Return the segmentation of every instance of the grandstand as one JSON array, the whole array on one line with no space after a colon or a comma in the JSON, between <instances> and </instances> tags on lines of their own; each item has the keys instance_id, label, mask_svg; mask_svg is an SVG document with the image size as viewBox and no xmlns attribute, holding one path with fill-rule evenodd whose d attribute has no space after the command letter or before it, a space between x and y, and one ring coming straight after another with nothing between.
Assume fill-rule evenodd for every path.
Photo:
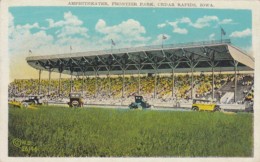
<instances>
[{"instance_id":1,"label":"grandstand","mask_svg":"<svg viewBox=\"0 0 260 162\"><path fill-rule=\"evenodd\" d=\"M79 92L83 92L84 96L88 99L88 103L107 103L113 102L115 104L129 103L131 97L138 94L143 95L154 103L158 103L169 102L172 106L173 101L197 98L216 98L219 102L225 94L229 95L229 102L243 101L249 93L252 97L253 78L253 74L241 74L245 71L253 73L254 67L254 59L231 44L230 40L222 40L218 41L197 42L182 44L173 44L161 46L150 46L131 48L84 52L67 54L62 54L43 56L35 56L27 57L27 63L34 68L39 70L39 79L30 81L22 80L17 80L9 86L9 94L21 95L36 94L48 95L52 98L64 98L72 91ZM49 79L41 79L41 74L43 70L49 72ZM60 79L51 79L51 72L56 72L60 73ZM61 74L68 74L71 75L71 79L62 79ZM229 72L229 74L220 74L225 72Z\"/></svg>"},{"instance_id":2,"label":"grandstand","mask_svg":"<svg viewBox=\"0 0 260 162\"><path fill-rule=\"evenodd\" d=\"M84 96L88 102L94 104L101 101L109 105L119 103L121 103L122 83L122 76L118 76L110 78L111 84L110 96L108 87L109 79L106 77L98 77L97 81L98 91L95 95L95 77L84 78L84 85L88 85L83 88ZM189 83L190 76L186 74L176 74L175 79L175 94L172 98L172 76L160 74L158 77L157 103L172 105L176 99L189 99L191 89ZM66 99L70 91L70 79L66 78L61 79L61 94L59 97L59 79L52 79L50 89L48 87L49 83L49 79L41 79L41 95L46 96L48 95L48 90L50 90L50 101L60 101ZM16 80L9 85L9 95L12 96L22 97L30 95L37 95L38 79L32 79L30 80ZM215 77L218 81L214 84L215 90L215 97L217 101L221 101L225 98L225 94L232 93L232 95L229 103L233 102L234 93L231 85L234 85L233 78L233 74L216 74ZM212 87L211 85L212 79L211 75L207 75L194 75L196 85L194 88L195 97L208 99L211 98ZM239 74L237 78L246 78L249 80L245 81L239 80L238 85L237 101L244 101L249 93L253 86L253 78L251 74ZM138 76L128 75L125 78L125 105L132 101L133 96L138 94ZM140 94L153 101L154 76L150 76L143 75L140 77L141 83ZM74 78L72 81L72 88L74 92L82 92L82 78ZM243 83L247 83L248 85L243 85Z\"/></svg>"}]
</instances>

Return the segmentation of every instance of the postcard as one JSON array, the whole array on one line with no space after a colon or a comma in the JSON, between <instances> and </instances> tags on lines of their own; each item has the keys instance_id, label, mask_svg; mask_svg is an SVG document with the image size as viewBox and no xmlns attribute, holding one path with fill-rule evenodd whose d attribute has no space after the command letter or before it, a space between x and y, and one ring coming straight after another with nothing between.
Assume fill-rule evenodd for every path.
<instances>
[{"instance_id":1,"label":"postcard","mask_svg":"<svg viewBox=\"0 0 260 162\"><path fill-rule=\"evenodd\" d=\"M177 1L159 0L153 1L121 0L101 1L81 0L53 1L6 0L0 1L1 31L0 37L1 63L1 101L1 146L0 161L60 161L64 160L115 161L214 161L218 160L241 161L259 161L259 105L257 65L260 40L259 19L259 1Z\"/></svg>"}]
</instances>

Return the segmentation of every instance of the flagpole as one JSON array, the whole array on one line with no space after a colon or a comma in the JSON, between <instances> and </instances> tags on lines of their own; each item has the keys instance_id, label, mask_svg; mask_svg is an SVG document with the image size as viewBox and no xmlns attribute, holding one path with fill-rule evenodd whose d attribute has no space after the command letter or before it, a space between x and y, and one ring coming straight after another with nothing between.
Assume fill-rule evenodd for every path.
<instances>
[{"instance_id":1,"label":"flagpole","mask_svg":"<svg viewBox=\"0 0 260 162\"><path fill-rule=\"evenodd\" d=\"M221 31L221 44L222 42L222 27L220 31Z\"/></svg>"},{"instance_id":2,"label":"flagpole","mask_svg":"<svg viewBox=\"0 0 260 162\"><path fill-rule=\"evenodd\" d=\"M113 44L111 42L111 54L113 54Z\"/></svg>"},{"instance_id":3,"label":"flagpole","mask_svg":"<svg viewBox=\"0 0 260 162\"><path fill-rule=\"evenodd\" d=\"M30 50L29 49L28 56L32 55L32 51Z\"/></svg>"},{"instance_id":4,"label":"flagpole","mask_svg":"<svg viewBox=\"0 0 260 162\"><path fill-rule=\"evenodd\" d=\"M222 27L220 25L221 31L220 29L221 33L221 44L222 42L222 35L226 35L226 33Z\"/></svg>"},{"instance_id":5,"label":"flagpole","mask_svg":"<svg viewBox=\"0 0 260 162\"><path fill-rule=\"evenodd\" d=\"M163 37L165 36L162 36L162 49L163 47L163 42L164 38Z\"/></svg>"},{"instance_id":6,"label":"flagpole","mask_svg":"<svg viewBox=\"0 0 260 162\"><path fill-rule=\"evenodd\" d=\"M113 40L111 38L111 55L113 52L113 47L114 43L113 45Z\"/></svg>"},{"instance_id":7,"label":"flagpole","mask_svg":"<svg viewBox=\"0 0 260 162\"><path fill-rule=\"evenodd\" d=\"M163 33L161 40L162 38L162 49L164 46L163 47L164 44L164 40L168 39L167 38Z\"/></svg>"}]
</instances>

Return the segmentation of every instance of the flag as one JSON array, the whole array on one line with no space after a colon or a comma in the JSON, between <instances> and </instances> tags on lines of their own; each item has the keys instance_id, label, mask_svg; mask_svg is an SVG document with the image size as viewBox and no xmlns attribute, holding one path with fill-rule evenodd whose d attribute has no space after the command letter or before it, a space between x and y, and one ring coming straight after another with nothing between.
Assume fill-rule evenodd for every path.
<instances>
[{"instance_id":1,"label":"flag","mask_svg":"<svg viewBox=\"0 0 260 162\"><path fill-rule=\"evenodd\" d=\"M166 39L168 38L164 35L162 35L162 39Z\"/></svg>"},{"instance_id":2,"label":"flag","mask_svg":"<svg viewBox=\"0 0 260 162\"><path fill-rule=\"evenodd\" d=\"M221 33L222 35L226 35L226 33L222 27L221 28Z\"/></svg>"},{"instance_id":3,"label":"flag","mask_svg":"<svg viewBox=\"0 0 260 162\"><path fill-rule=\"evenodd\" d=\"M29 53L32 53L31 49L30 51L29 49Z\"/></svg>"},{"instance_id":4,"label":"flag","mask_svg":"<svg viewBox=\"0 0 260 162\"><path fill-rule=\"evenodd\" d=\"M115 43L111 38L111 42L113 46L117 45Z\"/></svg>"}]
</instances>

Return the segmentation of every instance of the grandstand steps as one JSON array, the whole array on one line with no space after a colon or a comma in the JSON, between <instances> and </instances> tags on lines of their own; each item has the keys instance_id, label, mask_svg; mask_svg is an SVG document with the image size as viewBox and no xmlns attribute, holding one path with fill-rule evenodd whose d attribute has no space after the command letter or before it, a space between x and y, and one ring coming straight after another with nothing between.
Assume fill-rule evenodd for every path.
<instances>
[{"instance_id":1,"label":"grandstand steps","mask_svg":"<svg viewBox=\"0 0 260 162\"><path fill-rule=\"evenodd\" d=\"M243 101L245 96L246 96L246 93L244 92L249 92L252 86L253 85L247 85L243 84L245 85L241 84L246 81L253 81L253 78L248 78L246 79L245 79L241 80L243 79L238 80L237 84L237 88L236 99L238 101ZM217 90L216 89L214 95L217 100L221 100L219 99L223 97L223 95L224 95L229 92L233 92L233 97L234 95L235 81L234 80L227 82L227 83ZM234 96L233 99L230 100L230 102L234 102ZM221 97L219 97L219 93L221 93Z\"/></svg>"},{"instance_id":2,"label":"grandstand steps","mask_svg":"<svg viewBox=\"0 0 260 162\"><path fill-rule=\"evenodd\" d=\"M226 103L226 104L231 102L231 101L234 97L234 92L227 92L221 97L220 102L221 103Z\"/></svg>"}]
</instances>

